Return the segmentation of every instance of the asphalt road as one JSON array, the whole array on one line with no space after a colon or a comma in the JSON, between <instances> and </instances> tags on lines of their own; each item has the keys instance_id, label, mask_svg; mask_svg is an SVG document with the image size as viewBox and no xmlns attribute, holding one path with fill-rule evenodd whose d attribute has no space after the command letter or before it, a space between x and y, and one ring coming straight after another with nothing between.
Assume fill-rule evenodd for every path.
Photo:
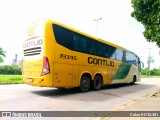
<instances>
[{"instance_id":1,"label":"asphalt road","mask_svg":"<svg viewBox=\"0 0 160 120\"><path fill-rule=\"evenodd\" d=\"M53 88L37 87L23 84L11 85L0 85L0 111L16 110L19 111L23 110L27 111L34 110L53 111L57 110L72 111L81 111L86 110L95 111L102 110L100 111L107 110L111 110L118 109L118 106L123 104L128 105L125 103L137 101L145 96L152 94L153 92L157 90L160 85L160 79L156 78L151 78L149 79L142 79L141 82L137 83L134 85L122 84L124 85L117 85L105 86L99 91L90 91L86 93L82 93L78 91L80 90L74 89L59 90L55 88Z\"/></svg>"},{"instance_id":2,"label":"asphalt road","mask_svg":"<svg viewBox=\"0 0 160 120\"><path fill-rule=\"evenodd\" d=\"M73 89L60 90L53 88L37 87L23 84L11 85L0 85L0 111L103 111L122 110L147 96L150 96L156 91L160 88L160 79L158 78L149 78L147 79L142 79L141 82L137 83L134 85L123 84L119 85L113 85L105 86L99 91L90 91L86 93L81 93L78 89L72 88Z\"/></svg>"}]
</instances>

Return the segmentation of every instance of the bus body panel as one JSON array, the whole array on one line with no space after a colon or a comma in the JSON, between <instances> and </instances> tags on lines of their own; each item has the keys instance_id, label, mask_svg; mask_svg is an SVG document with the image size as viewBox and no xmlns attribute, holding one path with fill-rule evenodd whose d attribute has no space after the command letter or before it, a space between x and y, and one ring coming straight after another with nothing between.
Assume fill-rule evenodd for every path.
<instances>
[{"instance_id":1,"label":"bus body panel","mask_svg":"<svg viewBox=\"0 0 160 120\"><path fill-rule=\"evenodd\" d=\"M67 64L58 63L54 63L54 75L53 86L60 87L72 87L73 85L73 65Z\"/></svg>"},{"instance_id":2,"label":"bus body panel","mask_svg":"<svg viewBox=\"0 0 160 120\"><path fill-rule=\"evenodd\" d=\"M138 77L137 78L137 82L141 81L140 80L140 76L139 78L140 75L138 71L138 67L137 69L134 65L131 65L130 69L127 71L127 75L125 75L125 76L118 79L114 78L112 82L111 83L111 84L124 83L131 83L133 79L134 76ZM124 67L123 69L125 69ZM120 74L118 73L120 75L122 74ZM122 75L124 75L123 73ZM117 73L116 73L116 74L117 74Z\"/></svg>"},{"instance_id":3,"label":"bus body panel","mask_svg":"<svg viewBox=\"0 0 160 120\"><path fill-rule=\"evenodd\" d=\"M79 73L79 65L73 65L73 85L74 87L78 87L80 85L79 82L80 78Z\"/></svg>"},{"instance_id":4,"label":"bus body panel","mask_svg":"<svg viewBox=\"0 0 160 120\"><path fill-rule=\"evenodd\" d=\"M43 76L41 75L42 73L44 61L43 60L44 57L47 57L49 64L50 65L48 66L53 66L53 62L52 62L54 57L53 54L54 49L53 45L54 45L53 41L49 39L46 37L42 38L44 39L44 43L42 52L44 53L39 56L40 55L28 56L27 55L27 59L23 58L23 79L24 83L25 83L36 86L45 86L52 87L53 85L52 81L53 77L53 71L52 67L50 69L50 73L47 73L49 74ZM34 59L38 59L39 60L34 60Z\"/></svg>"},{"instance_id":5,"label":"bus body panel","mask_svg":"<svg viewBox=\"0 0 160 120\"><path fill-rule=\"evenodd\" d=\"M51 32L45 32L49 30L53 27L49 27L44 21L37 21L39 22L35 22L29 26L27 33L28 36L26 38L28 39L24 41L23 48L25 52L26 50L26 57L24 52L23 61L23 79L24 83L29 84L35 86L43 86L52 87L53 85L53 68L50 66L53 66L54 54L54 43L53 39L49 39L54 36L53 35ZM42 75L43 68L44 66L44 57L47 58L50 69L49 73L46 75ZM34 55L35 54L31 54L35 49L34 44L38 49L38 47L42 49L36 51L40 51L40 54L38 53ZM41 39L42 41L42 42L40 41ZM36 42L37 41L39 42ZM40 45L37 45L38 44ZM31 51L28 51L29 50Z\"/></svg>"}]
</instances>

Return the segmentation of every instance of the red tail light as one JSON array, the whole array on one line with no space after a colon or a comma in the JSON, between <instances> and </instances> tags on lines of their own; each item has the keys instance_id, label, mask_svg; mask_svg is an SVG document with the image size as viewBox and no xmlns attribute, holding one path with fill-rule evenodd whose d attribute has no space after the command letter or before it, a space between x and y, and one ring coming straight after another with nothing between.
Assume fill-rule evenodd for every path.
<instances>
[{"instance_id":1,"label":"red tail light","mask_svg":"<svg viewBox=\"0 0 160 120\"><path fill-rule=\"evenodd\" d=\"M43 66L41 76L43 76L49 73L50 73L50 69L49 62L47 57L43 57Z\"/></svg>"}]
</instances>

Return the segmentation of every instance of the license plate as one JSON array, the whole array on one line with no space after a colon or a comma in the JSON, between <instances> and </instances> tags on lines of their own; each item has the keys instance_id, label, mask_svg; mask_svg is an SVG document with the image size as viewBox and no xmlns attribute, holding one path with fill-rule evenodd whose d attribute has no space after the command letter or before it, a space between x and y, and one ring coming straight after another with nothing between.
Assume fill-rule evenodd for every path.
<instances>
[{"instance_id":1,"label":"license plate","mask_svg":"<svg viewBox=\"0 0 160 120\"><path fill-rule=\"evenodd\" d=\"M28 82L33 82L33 79L31 78L27 79L30 81Z\"/></svg>"}]
</instances>

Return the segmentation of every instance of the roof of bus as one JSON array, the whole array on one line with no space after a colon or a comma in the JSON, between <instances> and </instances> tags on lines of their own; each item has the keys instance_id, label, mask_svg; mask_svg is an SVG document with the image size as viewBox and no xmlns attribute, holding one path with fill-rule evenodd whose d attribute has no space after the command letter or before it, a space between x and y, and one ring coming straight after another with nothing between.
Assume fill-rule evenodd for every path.
<instances>
[{"instance_id":1,"label":"roof of bus","mask_svg":"<svg viewBox=\"0 0 160 120\"><path fill-rule=\"evenodd\" d=\"M48 19L46 22L47 23L52 24L56 24L64 27L70 30L83 35L85 36L93 39L99 41L103 43L108 44L117 48L122 49L120 50L125 50L127 49L123 47L115 44L102 39L98 38L95 37L85 33L76 29L66 25L53 20Z\"/></svg>"}]
</instances>

